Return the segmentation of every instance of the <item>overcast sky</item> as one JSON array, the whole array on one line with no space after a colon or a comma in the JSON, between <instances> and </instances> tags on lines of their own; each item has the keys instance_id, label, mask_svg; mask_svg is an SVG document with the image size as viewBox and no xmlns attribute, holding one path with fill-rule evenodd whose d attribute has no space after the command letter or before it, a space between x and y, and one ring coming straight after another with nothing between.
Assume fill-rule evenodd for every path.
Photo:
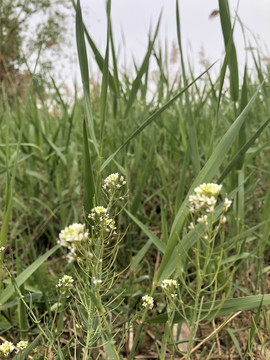
<instances>
[{"instance_id":1,"label":"overcast sky","mask_svg":"<svg viewBox=\"0 0 270 360\"><path fill-rule=\"evenodd\" d=\"M115 43L119 51L119 57L121 64L132 65L132 55L139 65L147 48L148 35L150 23L154 29L159 16L162 9L162 20L159 35L159 40L163 45L166 39L170 52L173 42L177 42L175 12L175 0L112 0L111 16ZM204 49L205 57L211 62L222 58L224 47L219 17L209 18L213 10L218 9L218 0L179 0L183 50L186 56L191 57L195 70L201 72L202 68L199 64L201 48ZM257 39L262 56L269 57L268 46L270 47L270 0L240 0L238 14L242 22L246 27L247 40L252 41L252 45L256 46L253 36ZM84 21L89 32L103 54L105 50L106 36L106 23L105 0L81 0ZM240 64L245 62L245 48L239 23L235 30L234 40L235 40ZM237 0L229 0L231 15L234 16L237 6ZM78 65L72 64L70 74L78 74ZM72 58L75 63L76 55L76 45L73 41ZM94 61L90 60L95 73Z\"/></svg>"}]
</instances>

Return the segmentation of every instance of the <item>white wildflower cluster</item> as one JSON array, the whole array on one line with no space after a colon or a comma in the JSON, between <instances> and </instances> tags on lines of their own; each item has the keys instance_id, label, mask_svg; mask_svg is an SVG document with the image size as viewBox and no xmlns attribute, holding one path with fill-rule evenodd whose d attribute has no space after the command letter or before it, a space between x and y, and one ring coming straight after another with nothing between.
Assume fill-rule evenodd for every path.
<instances>
[{"instance_id":1,"label":"white wildflower cluster","mask_svg":"<svg viewBox=\"0 0 270 360\"><path fill-rule=\"evenodd\" d=\"M161 285L162 289L164 289L165 292L169 293L172 298L176 297L177 295L178 294L174 291L176 290L178 285L176 280L172 279L165 279L167 280L163 280Z\"/></svg>"},{"instance_id":2,"label":"white wildflower cluster","mask_svg":"<svg viewBox=\"0 0 270 360\"><path fill-rule=\"evenodd\" d=\"M0 345L0 354L1 354L5 357L7 357L12 353L15 348L12 342L6 341Z\"/></svg>"},{"instance_id":3,"label":"white wildflower cluster","mask_svg":"<svg viewBox=\"0 0 270 360\"><path fill-rule=\"evenodd\" d=\"M208 215L214 213L217 202L218 195L219 195L223 186L213 183L204 183L194 189L195 194L189 196L190 208L190 212L196 214L196 220L199 224L203 224L208 225ZM230 200L226 197L223 204L223 213L220 219L220 223L222 224L226 223L227 220L224 214L227 212L232 203L232 200ZM193 221L189 223L188 228L190 230L192 230L196 227Z\"/></svg>"},{"instance_id":4,"label":"white wildflower cluster","mask_svg":"<svg viewBox=\"0 0 270 360\"><path fill-rule=\"evenodd\" d=\"M143 307L152 309L154 305L154 301L153 297L152 297L148 295L144 295L142 298L143 303L142 304Z\"/></svg>"},{"instance_id":5,"label":"white wildflower cluster","mask_svg":"<svg viewBox=\"0 0 270 360\"><path fill-rule=\"evenodd\" d=\"M3 246L1 247L0 248L0 253L4 251L5 251L5 247Z\"/></svg>"},{"instance_id":6,"label":"white wildflower cluster","mask_svg":"<svg viewBox=\"0 0 270 360\"><path fill-rule=\"evenodd\" d=\"M6 341L0 345L0 355L2 355L5 357L9 357L10 354L14 351L15 347L13 343L8 341ZM24 350L28 345L28 341L22 340L18 342L16 346L17 348L17 352Z\"/></svg>"},{"instance_id":7,"label":"white wildflower cluster","mask_svg":"<svg viewBox=\"0 0 270 360\"><path fill-rule=\"evenodd\" d=\"M194 213L202 209L209 213L213 213L214 212L214 208L217 202L217 197L221 191L222 185L211 183L206 184L205 182L198 187L195 188L195 195L190 195L189 197L189 201L191 204L190 211Z\"/></svg>"},{"instance_id":8,"label":"white wildflower cluster","mask_svg":"<svg viewBox=\"0 0 270 360\"><path fill-rule=\"evenodd\" d=\"M76 257L76 243L81 242L87 241L89 237L89 233L85 228L85 224L75 223L71 225L70 225L64 229L60 232L59 237L58 243L63 246L68 248L69 252L67 256L67 261L70 262L74 261Z\"/></svg>"},{"instance_id":9,"label":"white wildflower cluster","mask_svg":"<svg viewBox=\"0 0 270 360\"><path fill-rule=\"evenodd\" d=\"M22 340L18 342L16 346L18 349L19 350L21 351L25 349L28 345L28 341L27 341Z\"/></svg>"},{"instance_id":10,"label":"white wildflower cluster","mask_svg":"<svg viewBox=\"0 0 270 360\"><path fill-rule=\"evenodd\" d=\"M57 283L56 288L58 288L63 292L64 292L69 289L73 286L74 279L71 277L73 276L65 275L63 277L59 279L58 284Z\"/></svg>"},{"instance_id":11,"label":"white wildflower cluster","mask_svg":"<svg viewBox=\"0 0 270 360\"><path fill-rule=\"evenodd\" d=\"M112 195L115 191L119 190L122 186L126 184L126 182L123 176L119 176L119 174L117 173L112 173L105 179L102 186L105 191L110 195Z\"/></svg>"},{"instance_id":12,"label":"white wildflower cluster","mask_svg":"<svg viewBox=\"0 0 270 360\"><path fill-rule=\"evenodd\" d=\"M108 209L103 207L104 206L98 206L94 208L93 208L88 216L93 222L92 228L94 232L99 232L97 233L103 232L113 234L115 235L116 233L115 221L109 217Z\"/></svg>"}]
</instances>

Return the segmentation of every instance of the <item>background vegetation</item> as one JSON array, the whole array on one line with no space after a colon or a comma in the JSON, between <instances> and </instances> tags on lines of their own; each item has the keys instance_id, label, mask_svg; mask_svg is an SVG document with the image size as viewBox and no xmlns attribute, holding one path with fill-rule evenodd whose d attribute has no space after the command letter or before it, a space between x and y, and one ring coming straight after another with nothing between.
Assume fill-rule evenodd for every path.
<instances>
[{"instance_id":1,"label":"background vegetation","mask_svg":"<svg viewBox=\"0 0 270 360\"><path fill-rule=\"evenodd\" d=\"M62 359L135 358L140 354L146 358L229 359L269 359L269 323L267 307L270 303L269 286L269 150L269 66L263 64L259 54L252 51L253 64L239 70L233 34L236 19L232 23L227 0L219 0L219 13L226 51L218 78L213 79L207 69L197 79L183 58L178 0L175 7L180 65L172 81L167 56L155 43L160 23L149 37L148 48L142 63L135 65L135 77L119 71L110 22L111 1L107 1L107 45L105 55L101 54L83 23L79 1L73 4L76 14L76 35L84 95L82 100L75 91L73 105L66 104L53 79L54 92L49 94L34 85L35 74L30 74L26 92L23 97L19 93L10 101L10 84L3 79L7 73L1 67L2 95L0 106L0 173L1 219L0 246L6 248L1 253L2 273L0 334L2 341L29 340L29 345L24 352L10 358ZM108 268L109 273L104 275L104 287L97 291L84 286L99 266L87 259L89 273L83 277L79 262L70 264L65 260L66 249L57 245L60 231L71 223L84 222L89 226L87 215L95 205L107 205L101 189L102 181L116 171L127 179L128 197L115 213L119 235ZM193 233L188 232L188 198L203 181L223 184L221 202L227 196L234 201L227 215L227 222L210 252L204 254ZM72 275L77 283L76 294L64 300L54 287L63 274ZM178 279L178 302L174 307L158 286L163 279ZM90 46L102 75L101 83L92 82L89 74L86 44ZM208 294L203 294L198 285L202 263L195 262L199 258L208 264L202 288L216 279ZM6 36L2 29L1 54L10 68L15 67L10 48L6 46ZM156 60L159 70L154 89L149 90L150 58ZM155 308L141 310L141 299L147 293L155 298ZM14 54L16 61L24 61L16 48ZM15 21L11 15L3 15L9 21ZM95 246L97 259L103 259ZM40 49L47 45L41 38ZM185 326L188 337L183 339ZM15 40L21 43L22 39L17 35ZM221 217L218 209L215 221Z\"/></svg>"}]
</instances>

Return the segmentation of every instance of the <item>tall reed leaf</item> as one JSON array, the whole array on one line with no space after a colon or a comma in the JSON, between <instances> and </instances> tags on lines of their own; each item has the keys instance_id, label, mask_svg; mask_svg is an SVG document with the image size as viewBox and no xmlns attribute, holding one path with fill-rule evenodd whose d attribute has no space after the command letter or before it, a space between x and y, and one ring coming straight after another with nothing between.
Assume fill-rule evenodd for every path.
<instances>
[{"instance_id":1,"label":"tall reed leaf","mask_svg":"<svg viewBox=\"0 0 270 360\"><path fill-rule=\"evenodd\" d=\"M228 63L230 71L230 87L231 97L233 101L237 101L239 94L239 83L238 64L236 50L233 40L232 40L229 57L229 61ZM232 34L233 30L231 24L229 5L228 0L219 0L219 10L223 36L226 49L227 49L227 45Z\"/></svg>"},{"instance_id":2,"label":"tall reed leaf","mask_svg":"<svg viewBox=\"0 0 270 360\"><path fill-rule=\"evenodd\" d=\"M82 81L85 100L86 108L86 115L88 123L89 130L90 136L96 151L98 152L98 147L94 127L94 121L92 113L91 105L90 100L89 74L88 67L88 62L86 49L84 35L84 28L81 11L80 0L78 0L76 10L76 38L78 55Z\"/></svg>"},{"instance_id":3,"label":"tall reed leaf","mask_svg":"<svg viewBox=\"0 0 270 360\"><path fill-rule=\"evenodd\" d=\"M101 123L100 127L101 127L100 133L101 131L100 140L100 147L101 147L99 156L101 157L102 155L102 151L103 145L102 147L103 142L104 126L106 113L107 95L108 80L109 68L109 59L110 37L110 18L111 6L111 2L112 1L108 0L107 5L107 36L106 49L104 65L103 70L102 83L101 87L100 106L100 119Z\"/></svg>"},{"instance_id":4,"label":"tall reed leaf","mask_svg":"<svg viewBox=\"0 0 270 360\"><path fill-rule=\"evenodd\" d=\"M104 60L95 43L89 34L84 24L83 25L84 31L87 41L89 44L92 50L97 64L101 72L103 72L104 64ZM110 72L109 73L109 86L112 91L118 95L119 95L119 93L115 87L114 78ZM72 0L72 3L75 10L77 13L77 7L74 0Z\"/></svg>"},{"instance_id":5,"label":"tall reed leaf","mask_svg":"<svg viewBox=\"0 0 270 360\"><path fill-rule=\"evenodd\" d=\"M15 156L13 159L14 163L12 164L10 163L9 136L9 118L10 114L7 99L5 99L6 115L6 139L5 137L6 145L5 159L6 163L6 175L5 198L5 205L3 213L1 228L0 233L0 247L5 247L7 238L8 230L8 224L10 219L12 207L12 199L13 191L15 176L17 168L19 152L22 136L22 126L20 130L16 148ZM0 254L0 264L2 264L4 256L3 250ZM10 175L9 171L9 166L14 166ZM3 275L0 269L0 277Z\"/></svg>"},{"instance_id":6,"label":"tall reed leaf","mask_svg":"<svg viewBox=\"0 0 270 360\"><path fill-rule=\"evenodd\" d=\"M94 199L98 197L96 197L96 192L94 179L93 174L91 158L88 143L88 139L86 123L85 119L84 118L83 127L83 142L84 148L83 146L84 152L83 150L84 156L84 168L83 166L84 172L83 176L84 178L84 198L83 202L84 206L84 213L89 214L91 210L94 206Z\"/></svg>"},{"instance_id":7,"label":"tall reed leaf","mask_svg":"<svg viewBox=\"0 0 270 360\"><path fill-rule=\"evenodd\" d=\"M189 134L190 152L193 168L196 175L200 170L200 158L198 148L196 132L193 119L191 108L190 104L188 90L185 93L185 101L187 116ZM181 38L180 22L179 9L178 0L176 0L176 15L177 31L177 35L178 43L181 59L182 74L184 82L184 86L186 87L188 83L185 70L185 64L183 54Z\"/></svg>"},{"instance_id":8,"label":"tall reed leaf","mask_svg":"<svg viewBox=\"0 0 270 360\"><path fill-rule=\"evenodd\" d=\"M156 38L157 37L161 19L161 13L159 17L159 18L154 35L152 40L149 40L149 42L148 49L141 66L134 81L133 82L128 101L126 107L125 114L125 118L128 114L128 110L129 111L136 97L136 95L139 89L141 84L141 80L143 76L147 70L149 65L149 61L154 45Z\"/></svg>"}]
</instances>

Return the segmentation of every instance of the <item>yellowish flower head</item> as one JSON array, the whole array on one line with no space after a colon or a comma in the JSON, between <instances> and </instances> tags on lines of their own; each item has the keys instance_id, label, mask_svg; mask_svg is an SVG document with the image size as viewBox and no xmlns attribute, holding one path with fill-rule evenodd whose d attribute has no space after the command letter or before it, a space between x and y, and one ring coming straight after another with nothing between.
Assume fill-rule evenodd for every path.
<instances>
[{"instance_id":1,"label":"yellowish flower head","mask_svg":"<svg viewBox=\"0 0 270 360\"><path fill-rule=\"evenodd\" d=\"M204 183L199 186L200 187L195 188L195 192L198 194L203 194L207 196L207 197L216 196L214 197L218 196L222 188L222 185L220 185L213 183Z\"/></svg>"}]
</instances>

